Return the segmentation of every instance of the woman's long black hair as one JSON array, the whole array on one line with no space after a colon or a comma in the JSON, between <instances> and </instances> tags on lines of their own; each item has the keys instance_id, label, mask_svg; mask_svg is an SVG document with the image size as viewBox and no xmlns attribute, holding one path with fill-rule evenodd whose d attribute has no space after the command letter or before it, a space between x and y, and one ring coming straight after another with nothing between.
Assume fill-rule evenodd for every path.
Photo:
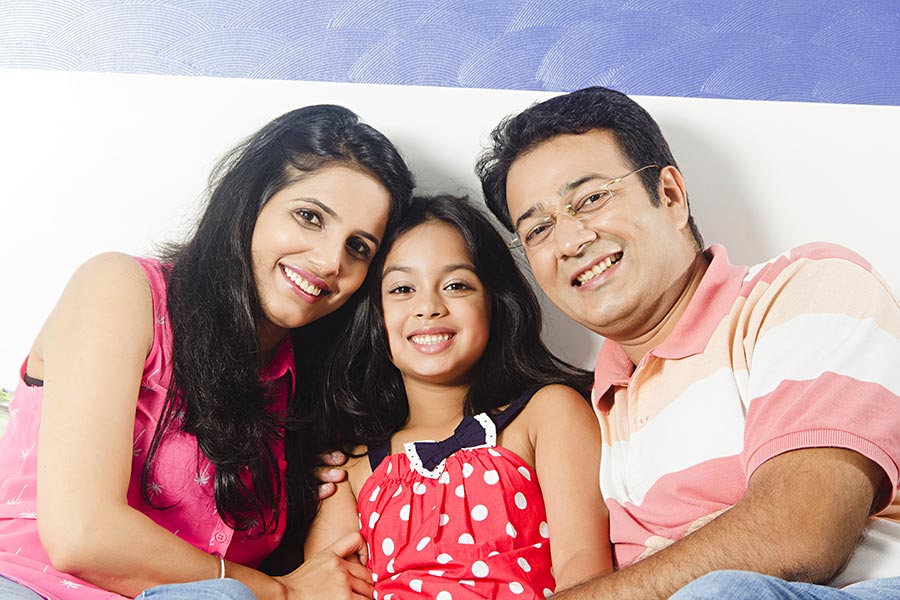
<instances>
[{"instance_id":1,"label":"woman's long black hair","mask_svg":"<svg viewBox=\"0 0 900 600\"><path fill-rule=\"evenodd\" d=\"M308 472L318 451L312 436L307 434L323 376L323 356L329 353L348 317L348 307L292 332L298 385L285 417L271 414L269 389L259 381L260 361L258 326L263 315L252 270L251 241L256 219L264 204L300 172L309 173L330 166L342 165L373 176L381 182L392 196L389 227L408 203L413 189L413 177L393 143L344 107L321 104L293 110L273 120L227 154L210 176L208 203L189 241L166 249L163 259L167 262L168 312L173 334L173 375L158 426L154 434L142 475L143 499L157 508L147 490L155 456L168 435L181 431L195 435L201 452L215 465L215 500L218 513L229 526L258 533L275 531L280 505L286 494L294 531L303 537L317 507L316 483ZM289 465L284 490L274 449L283 440Z\"/></svg>"},{"instance_id":2,"label":"woman's long black hair","mask_svg":"<svg viewBox=\"0 0 900 600\"><path fill-rule=\"evenodd\" d=\"M325 413L320 421L329 443L348 449L357 444L373 445L387 440L406 423L409 415L407 398L399 370L391 362L381 303L381 280L385 259L393 243L406 232L426 222L442 222L454 227L463 238L478 276L490 299L490 332L487 346L474 370L464 409L468 416L506 405L530 387L554 383L570 385L585 396L591 383L591 374L561 361L550 352L541 339L541 311L537 298L498 232L484 214L463 197L440 195L432 197L416 197L371 267L364 285L365 295L359 302L349 328L345 343L335 349L328 371Z\"/></svg>"}]
</instances>

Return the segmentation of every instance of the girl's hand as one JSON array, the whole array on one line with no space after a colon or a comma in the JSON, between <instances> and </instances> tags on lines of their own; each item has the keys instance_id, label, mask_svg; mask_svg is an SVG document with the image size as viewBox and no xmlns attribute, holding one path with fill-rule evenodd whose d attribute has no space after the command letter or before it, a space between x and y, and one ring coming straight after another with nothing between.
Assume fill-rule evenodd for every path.
<instances>
[{"instance_id":1,"label":"girl's hand","mask_svg":"<svg viewBox=\"0 0 900 600\"><path fill-rule=\"evenodd\" d=\"M356 532L345 535L309 559L296 570L288 575L276 578L285 586L288 600L356 600L371 599L373 595L373 586L370 571L364 566L368 558L366 544L361 535Z\"/></svg>"}]
</instances>

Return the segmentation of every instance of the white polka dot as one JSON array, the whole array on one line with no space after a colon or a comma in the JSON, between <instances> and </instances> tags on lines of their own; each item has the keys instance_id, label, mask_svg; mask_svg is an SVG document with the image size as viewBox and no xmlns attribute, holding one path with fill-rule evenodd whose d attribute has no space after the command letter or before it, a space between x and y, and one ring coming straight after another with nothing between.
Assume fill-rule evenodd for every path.
<instances>
[{"instance_id":1,"label":"white polka dot","mask_svg":"<svg viewBox=\"0 0 900 600\"><path fill-rule=\"evenodd\" d=\"M447 591L442 591L437 594L436 599L437 600L452 600L452 595Z\"/></svg>"},{"instance_id":2,"label":"white polka dot","mask_svg":"<svg viewBox=\"0 0 900 600\"><path fill-rule=\"evenodd\" d=\"M376 500L380 492L380 486L376 486L376 488L375 488L370 496L369 501L372 502Z\"/></svg>"},{"instance_id":3,"label":"white polka dot","mask_svg":"<svg viewBox=\"0 0 900 600\"><path fill-rule=\"evenodd\" d=\"M416 579L412 579L409 584L410 589L418 593L421 593L423 583L422 580Z\"/></svg>"},{"instance_id":4,"label":"white polka dot","mask_svg":"<svg viewBox=\"0 0 900 600\"><path fill-rule=\"evenodd\" d=\"M377 582L378 580L377 574L373 572L371 575L372 577L373 582Z\"/></svg>"},{"instance_id":5,"label":"white polka dot","mask_svg":"<svg viewBox=\"0 0 900 600\"><path fill-rule=\"evenodd\" d=\"M491 456L498 457L502 456L501 453L496 450L492 448L490 448L489 451L489 453Z\"/></svg>"},{"instance_id":6,"label":"white polka dot","mask_svg":"<svg viewBox=\"0 0 900 600\"><path fill-rule=\"evenodd\" d=\"M489 470L485 472L483 477L485 482L489 485L494 485L499 482L500 478L496 470Z\"/></svg>"},{"instance_id":7,"label":"white polka dot","mask_svg":"<svg viewBox=\"0 0 900 600\"><path fill-rule=\"evenodd\" d=\"M455 490L455 495L460 498L463 498L465 495L465 491L464 487L461 483Z\"/></svg>"},{"instance_id":8,"label":"white polka dot","mask_svg":"<svg viewBox=\"0 0 900 600\"><path fill-rule=\"evenodd\" d=\"M378 600L378 594L377 590L373 590L373 596L374 600ZM375 580L373 576L373 581Z\"/></svg>"},{"instance_id":9,"label":"white polka dot","mask_svg":"<svg viewBox=\"0 0 900 600\"><path fill-rule=\"evenodd\" d=\"M507 523L506 528L506 532L510 537L515 538L517 537L517 532L515 528L512 524L513 523Z\"/></svg>"},{"instance_id":10,"label":"white polka dot","mask_svg":"<svg viewBox=\"0 0 900 600\"><path fill-rule=\"evenodd\" d=\"M549 534L549 528L547 523L542 521L539 527L539 532L541 536L545 539L549 539L550 535Z\"/></svg>"},{"instance_id":11,"label":"white polka dot","mask_svg":"<svg viewBox=\"0 0 900 600\"><path fill-rule=\"evenodd\" d=\"M410 504L405 504L407 505L402 506L399 512L399 516L402 521L408 521L410 517Z\"/></svg>"},{"instance_id":12,"label":"white polka dot","mask_svg":"<svg viewBox=\"0 0 900 600\"><path fill-rule=\"evenodd\" d=\"M521 558L518 558L517 562L520 568L526 573L531 571L531 567L527 560L523 557L519 557Z\"/></svg>"},{"instance_id":13,"label":"white polka dot","mask_svg":"<svg viewBox=\"0 0 900 600\"><path fill-rule=\"evenodd\" d=\"M429 569L428 574L435 577L441 577L444 575L445 571L441 570L430 570Z\"/></svg>"},{"instance_id":14,"label":"white polka dot","mask_svg":"<svg viewBox=\"0 0 900 600\"><path fill-rule=\"evenodd\" d=\"M383 600L391 600L393 597L393 593L387 593L383 598Z\"/></svg>"},{"instance_id":15,"label":"white polka dot","mask_svg":"<svg viewBox=\"0 0 900 600\"><path fill-rule=\"evenodd\" d=\"M464 478L468 478L474 471L474 467L469 463L464 463L462 469L462 473Z\"/></svg>"},{"instance_id":16,"label":"white polka dot","mask_svg":"<svg viewBox=\"0 0 900 600\"><path fill-rule=\"evenodd\" d=\"M397 489L394 493L392 497L396 497L400 495L402 492L403 486L399 484Z\"/></svg>"},{"instance_id":17,"label":"white polka dot","mask_svg":"<svg viewBox=\"0 0 900 600\"><path fill-rule=\"evenodd\" d=\"M440 527L441 526L443 526L450 522L450 516L447 514L441 514L439 520Z\"/></svg>"},{"instance_id":18,"label":"white polka dot","mask_svg":"<svg viewBox=\"0 0 900 600\"><path fill-rule=\"evenodd\" d=\"M385 473L389 475L392 471L393 466L392 462L389 461L386 471L387 472Z\"/></svg>"},{"instance_id":19,"label":"white polka dot","mask_svg":"<svg viewBox=\"0 0 900 600\"><path fill-rule=\"evenodd\" d=\"M432 539L428 536L424 536L418 543L416 547L417 551L422 551L428 544L431 540Z\"/></svg>"},{"instance_id":20,"label":"white polka dot","mask_svg":"<svg viewBox=\"0 0 900 600\"><path fill-rule=\"evenodd\" d=\"M460 580L459 583L463 585L474 586L475 586L475 582L472 580Z\"/></svg>"},{"instance_id":21,"label":"white polka dot","mask_svg":"<svg viewBox=\"0 0 900 600\"><path fill-rule=\"evenodd\" d=\"M491 551L488 555L490 557L492 557L500 554L499 553L498 551Z\"/></svg>"},{"instance_id":22,"label":"white polka dot","mask_svg":"<svg viewBox=\"0 0 900 600\"><path fill-rule=\"evenodd\" d=\"M485 562L481 561L476 561L472 566L472 571L475 576L480 578L484 578L489 574L489 570L488 566Z\"/></svg>"},{"instance_id":23,"label":"white polka dot","mask_svg":"<svg viewBox=\"0 0 900 600\"><path fill-rule=\"evenodd\" d=\"M542 542L538 542L538 543L533 544L533 547L538 549L542 547Z\"/></svg>"},{"instance_id":24,"label":"white polka dot","mask_svg":"<svg viewBox=\"0 0 900 600\"><path fill-rule=\"evenodd\" d=\"M446 564L452 561L453 560L451 556L446 553L442 553L437 556L435 560L440 564Z\"/></svg>"},{"instance_id":25,"label":"white polka dot","mask_svg":"<svg viewBox=\"0 0 900 600\"><path fill-rule=\"evenodd\" d=\"M380 517L380 514L376 512L373 512L370 516L368 525L370 529L373 528L376 523Z\"/></svg>"},{"instance_id":26,"label":"white polka dot","mask_svg":"<svg viewBox=\"0 0 900 600\"><path fill-rule=\"evenodd\" d=\"M521 583L514 581L509 583L509 588L512 593L516 594L520 594L525 590Z\"/></svg>"},{"instance_id":27,"label":"white polka dot","mask_svg":"<svg viewBox=\"0 0 900 600\"><path fill-rule=\"evenodd\" d=\"M544 588L543 590L543 594L544 598L550 598L550 597L553 593L550 589Z\"/></svg>"},{"instance_id":28,"label":"white polka dot","mask_svg":"<svg viewBox=\"0 0 900 600\"><path fill-rule=\"evenodd\" d=\"M395 548L394 541L390 538L385 538L382 543L382 550L385 555L389 556L393 553Z\"/></svg>"},{"instance_id":29,"label":"white polka dot","mask_svg":"<svg viewBox=\"0 0 900 600\"><path fill-rule=\"evenodd\" d=\"M450 482L450 477L448 472L444 471L440 476L438 480L439 483L444 484L449 484Z\"/></svg>"},{"instance_id":30,"label":"white polka dot","mask_svg":"<svg viewBox=\"0 0 900 600\"><path fill-rule=\"evenodd\" d=\"M531 481L531 475L529 471L526 467L522 466L520 466L517 470L526 480Z\"/></svg>"},{"instance_id":31,"label":"white polka dot","mask_svg":"<svg viewBox=\"0 0 900 600\"><path fill-rule=\"evenodd\" d=\"M515 496L515 502L516 506L520 509L525 509L527 506L527 501L525 495L521 492L517 492Z\"/></svg>"},{"instance_id":32,"label":"white polka dot","mask_svg":"<svg viewBox=\"0 0 900 600\"><path fill-rule=\"evenodd\" d=\"M401 573L399 573L392 575L390 578L391 581L395 581L397 579L401 576Z\"/></svg>"},{"instance_id":33,"label":"white polka dot","mask_svg":"<svg viewBox=\"0 0 900 600\"><path fill-rule=\"evenodd\" d=\"M392 574L395 573L394 561L393 557L388 563L386 567L387 572Z\"/></svg>"},{"instance_id":34,"label":"white polka dot","mask_svg":"<svg viewBox=\"0 0 900 600\"><path fill-rule=\"evenodd\" d=\"M472 535L468 533L464 533L458 537L458 544L474 544L474 539Z\"/></svg>"},{"instance_id":35,"label":"white polka dot","mask_svg":"<svg viewBox=\"0 0 900 600\"><path fill-rule=\"evenodd\" d=\"M488 514L488 510L486 506L482 505L477 505L472 509L471 514L473 520L478 521L483 521L487 518Z\"/></svg>"},{"instance_id":36,"label":"white polka dot","mask_svg":"<svg viewBox=\"0 0 900 600\"><path fill-rule=\"evenodd\" d=\"M422 482L416 482L413 486L413 492L418 495L422 495L425 494L426 490L426 485Z\"/></svg>"}]
</instances>

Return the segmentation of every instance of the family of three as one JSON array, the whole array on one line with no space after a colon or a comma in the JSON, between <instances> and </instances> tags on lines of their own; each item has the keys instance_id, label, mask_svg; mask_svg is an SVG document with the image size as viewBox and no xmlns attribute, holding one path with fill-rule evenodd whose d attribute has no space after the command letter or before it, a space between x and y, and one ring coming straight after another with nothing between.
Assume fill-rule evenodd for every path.
<instances>
[{"instance_id":1,"label":"family of three","mask_svg":"<svg viewBox=\"0 0 900 600\"><path fill-rule=\"evenodd\" d=\"M751 268L731 265L723 246L705 247L691 215L684 180L656 122L633 100L606 88L588 88L539 103L499 123L477 165L488 209L513 236L506 240L467 198L413 196L413 177L390 141L341 106L310 106L271 121L225 157L211 177L207 207L190 238L153 259L107 254L88 260L73 276L25 359L0 451L0 599L181 598L553 598L900 599L900 368L900 305L866 260L840 246L810 243ZM539 287L565 313L605 339L593 375L556 359L542 343L540 307L510 250L523 254Z\"/></svg>"}]
</instances>

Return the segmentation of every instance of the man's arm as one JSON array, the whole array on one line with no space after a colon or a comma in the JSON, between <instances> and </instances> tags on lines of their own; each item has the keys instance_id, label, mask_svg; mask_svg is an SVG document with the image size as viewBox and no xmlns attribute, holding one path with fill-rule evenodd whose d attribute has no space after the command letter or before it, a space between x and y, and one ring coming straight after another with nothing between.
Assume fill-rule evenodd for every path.
<instances>
[{"instance_id":1,"label":"man's arm","mask_svg":"<svg viewBox=\"0 0 900 600\"><path fill-rule=\"evenodd\" d=\"M649 557L614 574L589 581L553 596L561 600L601 599L606 600L665 599L689 582L709 572L725 569L749 570L789 580L821 583L829 579L846 561L861 537L873 507L883 505L884 495L889 492L885 473L878 465L854 451L836 448L809 448L778 455L761 465L751 477L745 497L735 506L692 534Z\"/></svg>"}]
</instances>

